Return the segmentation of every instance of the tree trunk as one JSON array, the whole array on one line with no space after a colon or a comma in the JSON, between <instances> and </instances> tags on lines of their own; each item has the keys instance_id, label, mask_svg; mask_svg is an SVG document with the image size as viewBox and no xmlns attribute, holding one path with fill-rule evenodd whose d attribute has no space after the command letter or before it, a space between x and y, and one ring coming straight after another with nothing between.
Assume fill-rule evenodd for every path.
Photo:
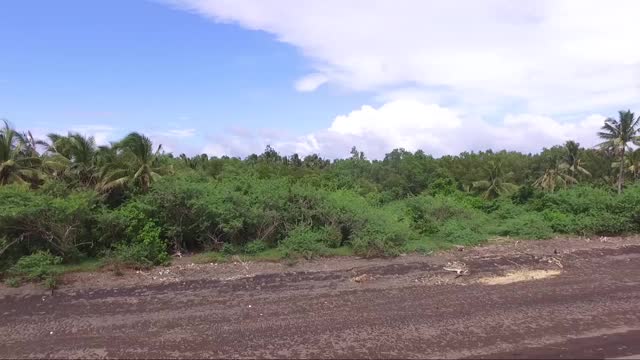
<instances>
[{"instance_id":1,"label":"tree trunk","mask_svg":"<svg viewBox=\"0 0 640 360\"><path fill-rule=\"evenodd\" d=\"M620 165L619 173L618 186L618 194L622 193L622 191L624 183L624 160L626 144L622 144L621 158Z\"/></svg>"}]
</instances>

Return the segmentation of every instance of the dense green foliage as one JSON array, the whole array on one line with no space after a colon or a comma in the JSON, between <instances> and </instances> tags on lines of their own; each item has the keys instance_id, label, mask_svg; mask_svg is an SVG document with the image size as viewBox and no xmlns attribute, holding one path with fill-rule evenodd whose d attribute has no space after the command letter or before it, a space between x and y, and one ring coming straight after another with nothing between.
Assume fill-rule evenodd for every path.
<instances>
[{"instance_id":1,"label":"dense green foliage","mask_svg":"<svg viewBox=\"0 0 640 360\"><path fill-rule=\"evenodd\" d=\"M354 147L349 158L330 161L317 155L284 157L268 146L264 153L241 158L174 155L165 153L144 136L134 132L113 145L97 147L93 139L72 133L66 136L50 134L48 143L18 132L7 125L0 132L0 270L29 280L46 278L46 267L60 261L72 262L85 257L105 257L111 262L138 267L166 264L172 252L216 251L221 254L254 256L276 252L282 257L314 257L349 252L364 256L390 256L409 251L428 251L454 244L477 244L497 236L539 240L559 234L609 235L640 232L640 186L636 185L640 155L628 146L637 143L637 120L633 113L621 112L619 120L607 119L601 135L605 142L598 149L584 149L573 141L532 154L503 151L468 152L436 159L420 151L393 150L381 160L370 161Z\"/></svg>"}]
</instances>

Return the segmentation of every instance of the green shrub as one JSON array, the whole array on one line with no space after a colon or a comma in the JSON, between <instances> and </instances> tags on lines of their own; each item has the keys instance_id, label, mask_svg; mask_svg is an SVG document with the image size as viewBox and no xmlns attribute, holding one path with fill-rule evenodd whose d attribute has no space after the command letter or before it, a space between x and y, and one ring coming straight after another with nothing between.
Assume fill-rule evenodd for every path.
<instances>
[{"instance_id":1,"label":"green shrub","mask_svg":"<svg viewBox=\"0 0 640 360\"><path fill-rule=\"evenodd\" d=\"M343 235L339 228L332 226L328 225L324 227L325 234L325 238L323 240L327 247L332 248L337 248L341 246L343 241Z\"/></svg>"},{"instance_id":2,"label":"green shrub","mask_svg":"<svg viewBox=\"0 0 640 360\"><path fill-rule=\"evenodd\" d=\"M10 287L19 287L21 284L21 282L19 278L14 277L10 277L5 280L5 284Z\"/></svg>"},{"instance_id":3,"label":"green shrub","mask_svg":"<svg viewBox=\"0 0 640 360\"><path fill-rule=\"evenodd\" d=\"M69 186L69 185L64 182L57 180L50 179L50 180L45 182L38 190L39 193L55 197L65 197L71 195L73 191Z\"/></svg>"},{"instance_id":4,"label":"green shrub","mask_svg":"<svg viewBox=\"0 0 640 360\"><path fill-rule=\"evenodd\" d=\"M576 232L583 235L619 235L631 231L633 225L630 216L617 215L606 212L598 212L594 211L576 217Z\"/></svg>"},{"instance_id":5,"label":"green shrub","mask_svg":"<svg viewBox=\"0 0 640 360\"><path fill-rule=\"evenodd\" d=\"M556 210L546 210L541 213L541 215L544 220L555 233L565 234L569 234L576 233L577 229L576 216L571 214L567 214Z\"/></svg>"},{"instance_id":6,"label":"green shrub","mask_svg":"<svg viewBox=\"0 0 640 360\"><path fill-rule=\"evenodd\" d=\"M578 215L587 213L591 211L607 211L615 201L615 195L608 191L598 188L579 186L553 193L546 193L542 196L532 201L532 206L536 211L554 210L565 213Z\"/></svg>"},{"instance_id":7,"label":"green shrub","mask_svg":"<svg viewBox=\"0 0 640 360\"><path fill-rule=\"evenodd\" d=\"M147 268L154 265L163 265L168 263L169 259L166 242L161 238L162 229L157 225L144 213L148 210L145 205L137 202L133 202L113 211L106 211L98 218L98 227L100 232L104 234L100 241L106 246L112 246L113 250L110 254L112 260L137 268Z\"/></svg>"},{"instance_id":8,"label":"green shrub","mask_svg":"<svg viewBox=\"0 0 640 360\"><path fill-rule=\"evenodd\" d=\"M268 246L264 241L260 240L256 240L246 244L244 247L244 253L251 254L256 254L267 250Z\"/></svg>"},{"instance_id":9,"label":"green shrub","mask_svg":"<svg viewBox=\"0 0 640 360\"><path fill-rule=\"evenodd\" d=\"M129 243L122 243L116 244L114 254L115 258L124 264L138 268L147 268L156 265L166 265L169 261L169 257L166 251L166 245L160 237L161 229L150 222L145 224L141 231L136 234L134 239Z\"/></svg>"},{"instance_id":10,"label":"green shrub","mask_svg":"<svg viewBox=\"0 0 640 360\"><path fill-rule=\"evenodd\" d=\"M625 218L628 218L629 228L625 231L636 232L640 232L640 182L628 187L622 195L617 197L617 201L613 205L611 211L612 213L620 215Z\"/></svg>"},{"instance_id":11,"label":"green shrub","mask_svg":"<svg viewBox=\"0 0 640 360\"><path fill-rule=\"evenodd\" d=\"M371 211L366 214L366 222L362 227L354 231L351 243L355 253L358 255L367 257L386 256L393 256L398 255L403 245L415 236L410 227L407 223L399 221L392 213L381 211Z\"/></svg>"},{"instance_id":12,"label":"green shrub","mask_svg":"<svg viewBox=\"0 0 640 360\"><path fill-rule=\"evenodd\" d=\"M458 219L462 220L469 219L473 217L480 217L485 216L476 210L458 202L454 197L420 195L416 197L410 198L405 201L408 214L412 222L414 228L421 234L433 234L437 233L445 222L452 219Z\"/></svg>"},{"instance_id":13,"label":"green shrub","mask_svg":"<svg viewBox=\"0 0 640 360\"><path fill-rule=\"evenodd\" d=\"M22 257L9 269L8 273L13 280L9 280L12 282L29 281L45 281L48 279L53 279L58 275L58 271L54 267L62 262L62 258L51 254L47 251L38 251L30 255Z\"/></svg>"},{"instance_id":14,"label":"green shrub","mask_svg":"<svg viewBox=\"0 0 640 360\"><path fill-rule=\"evenodd\" d=\"M84 252L91 252L94 244L92 231L93 219L97 204L97 197L95 193L90 191L74 192L62 197L54 197L41 192L18 186L0 186L0 238L16 239L12 246L17 248L17 254L31 253L38 250L47 250L68 259L74 259ZM14 256L6 252L3 256Z\"/></svg>"},{"instance_id":15,"label":"green shrub","mask_svg":"<svg viewBox=\"0 0 640 360\"><path fill-rule=\"evenodd\" d=\"M147 217L163 227L161 236L171 243L172 239L183 238L198 239L197 243L206 248L222 248L223 253L236 254L245 251L257 251L254 247L282 245L291 242L291 238L299 238L301 234L288 232L287 229L295 229L298 224L306 224L314 232L322 232L322 244L328 248L336 248L350 243L359 234L367 234L376 238L364 240L364 236L358 236L361 252L368 241L376 241L376 248L383 242L398 242L407 236L390 233L384 234L383 227L393 229L400 220L397 214L383 215L390 210L384 210L375 205L379 202L350 190L336 190L330 191L303 183L292 183L284 178L257 178L250 176L234 176L216 181L210 181L194 178L180 180L176 179L159 182L148 195L138 199L135 206ZM247 239L261 239L260 245L246 245ZM381 221L387 224L374 231L371 223ZM181 240L182 246L195 246ZM119 227L116 220L114 225L109 228ZM378 219L386 216L385 220Z\"/></svg>"},{"instance_id":16,"label":"green shrub","mask_svg":"<svg viewBox=\"0 0 640 360\"><path fill-rule=\"evenodd\" d=\"M527 213L527 209L522 206L517 206L507 199L501 199L494 202L495 208L491 213L491 217L500 221L503 221L507 219L511 219L519 217L524 215Z\"/></svg>"},{"instance_id":17,"label":"green shrub","mask_svg":"<svg viewBox=\"0 0 640 360\"><path fill-rule=\"evenodd\" d=\"M441 227L438 233L434 235L437 240L452 244L471 245L477 245L487 240L488 236L484 227L479 221L471 221L451 220L444 223Z\"/></svg>"},{"instance_id":18,"label":"green shrub","mask_svg":"<svg viewBox=\"0 0 640 360\"><path fill-rule=\"evenodd\" d=\"M43 284L47 289L54 289L57 287L58 283L58 278L55 276L49 276L44 279Z\"/></svg>"},{"instance_id":19,"label":"green shrub","mask_svg":"<svg viewBox=\"0 0 640 360\"><path fill-rule=\"evenodd\" d=\"M309 259L314 257L326 255L328 252L328 248L323 241L326 239L327 233L326 229L313 229L307 226L298 226L291 230L286 238L280 242L279 246L283 251L286 257L296 257L300 256Z\"/></svg>"},{"instance_id":20,"label":"green shrub","mask_svg":"<svg viewBox=\"0 0 640 360\"><path fill-rule=\"evenodd\" d=\"M518 188L518 190L511 195L511 200L514 204L519 205L523 205L527 203L536 198L541 196L541 192L532 186L530 185L525 185Z\"/></svg>"},{"instance_id":21,"label":"green shrub","mask_svg":"<svg viewBox=\"0 0 640 360\"><path fill-rule=\"evenodd\" d=\"M485 207L486 207L488 202L481 197L475 196L469 193L459 192L455 192L450 197L459 205L471 209L480 210L484 211Z\"/></svg>"},{"instance_id":22,"label":"green shrub","mask_svg":"<svg viewBox=\"0 0 640 360\"><path fill-rule=\"evenodd\" d=\"M447 196L458 192L458 186L454 179L448 177L443 178L439 178L431 183L428 189L428 193L431 195L443 195Z\"/></svg>"},{"instance_id":23,"label":"green shrub","mask_svg":"<svg viewBox=\"0 0 640 360\"><path fill-rule=\"evenodd\" d=\"M138 198L137 201L144 206L143 208L146 215L162 228L162 237L172 246L175 251L188 250L201 250L207 248L211 248L207 230L211 221L203 211L193 203L202 199L208 188L215 186L203 179L192 177L164 178L155 184L150 192L144 196Z\"/></svg>"},{"instance_id":24,"label":"green shrub","mask_svg":"<svg viewBox=\"0 0 640 360\"><path fill-rule=\"evenodd\" d=\"M498 225L498 235L505 236L509 236L524 239L547 239L553 237L553 229L549 226L541 215L537 213L526 213L514 218L505 220L504 222Z\"/></svg>"},{"instance_id":25,"label":"green shrub","mask_svg":"<svg viewBox=\"0 0 640 360\"><path fill-rule=\"evenodd\" d=\"M234 244L226 243L224 243L220 251L222 254L227 255L234 255L239 254L242 250L243 249L239 246Z\"/></svg>"}]
</instances>

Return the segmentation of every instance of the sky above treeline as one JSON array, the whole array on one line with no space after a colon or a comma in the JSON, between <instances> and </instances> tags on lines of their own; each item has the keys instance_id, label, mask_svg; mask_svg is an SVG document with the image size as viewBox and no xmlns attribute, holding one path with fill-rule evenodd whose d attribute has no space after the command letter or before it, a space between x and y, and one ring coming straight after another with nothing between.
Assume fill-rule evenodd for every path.
<instances>
[{"instance_id":1,"label":"sky above treeline","mask_svg":"<svg viewBox=\"0 0 640 360\"><path fill-rule=\"evenodd\" d=\"M100 145L116 140L132 131L142 132L174 153L244 156L262 152L268 144L284 155L317 153L329 157L346 157L353 145L371 158L379 158L394 148L421 149L436 156L470 150L501 149L535 152L573 138L588 147L599 143L596 134L604 119L622 109L640 110L640 27L637 20L640 9L640 0L593 1L589 0L446 0L92 0L4 0L0 2L0 118L9 120L15 127L43 137L48 133L73 131L93 136Z\"/></svg>"}]
</instances>

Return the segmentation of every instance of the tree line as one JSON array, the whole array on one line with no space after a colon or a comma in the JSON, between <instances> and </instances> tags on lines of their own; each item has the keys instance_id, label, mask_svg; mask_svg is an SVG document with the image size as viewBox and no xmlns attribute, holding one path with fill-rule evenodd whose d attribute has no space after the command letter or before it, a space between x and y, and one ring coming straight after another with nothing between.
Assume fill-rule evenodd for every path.
<instances>
[{"instance_id":1,"label":"tree line","mask_svg":"<svg viewBox=\"0 0 640 360\"><path fill-rule=\"evenodd\" d=\"M401 148L393 150L381 160L368 161L365 154L354 147L349 158L330 160L315 154L302 157L297 154L284 156L268 145L263 154L253 154L243 159L224 156L220 158L209 157L205 154L189 157L184 154L177 156L162 151L162 145L155 147L149 138L136 132L131 133L121 140L106 146L97 146L94 138L71 132L66 135L49 134L46 140L34 138L30 131L22 132L12 128L6 120L0 132L0 185L15 184L28 184L34 189L48 181L62 181L70 187L90 188L105 194L125 188L134 188L146 193L152 183L161 177L191 170L204 171L216 176L225 168L237 168L232 171L255 171L262 175L282 175L298 177L314 174L326 173L336 177L354 178L363 187L374 187L396 198L419 193L432 185L436 180L453 182L460 190L477 193L489 199L514 191L520 186L529 186L551 192L580 183L587 183L599 186L614 186L622 193L626 181L636 181L640 173L640 150L630 146L639 144L638 119L631 111L620 111L617 118L607 118L598 135L604 141L594 148L586 149L571 139L562 145L542 149L539 154L527 154L511 151L495 151L465 152L455 156L446 156L436 159L420 150L412 153Z\"/></svg>"}]
</instances>

